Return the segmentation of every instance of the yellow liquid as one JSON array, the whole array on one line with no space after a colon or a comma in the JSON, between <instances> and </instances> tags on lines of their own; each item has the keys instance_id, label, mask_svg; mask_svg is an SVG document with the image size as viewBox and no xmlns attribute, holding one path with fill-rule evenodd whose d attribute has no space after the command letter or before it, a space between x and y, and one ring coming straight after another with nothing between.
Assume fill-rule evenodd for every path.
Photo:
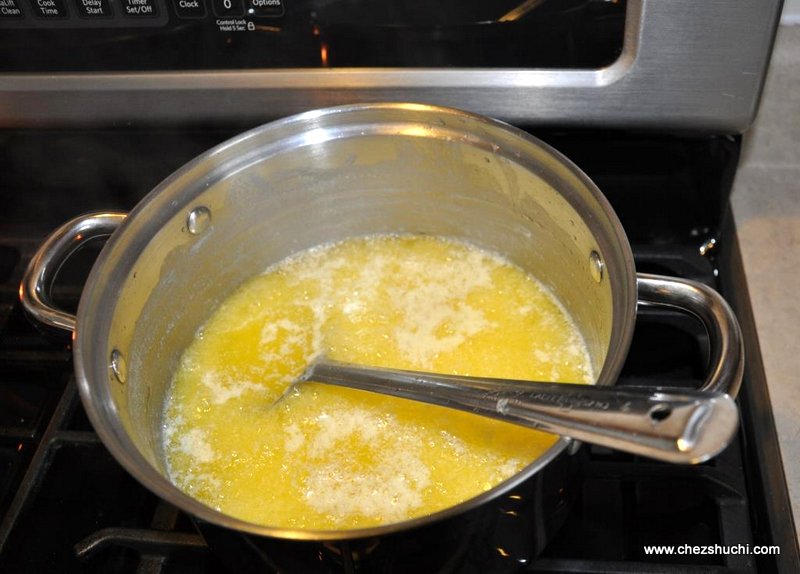
<instances>
[{"instance_id":1,"label":"yellow liquid","mask_svg":"<svg viewBox=\"0 0 800 574\"><path fill-rule=\"evenodd\" d=\"M218 308L185 353L167 401L163 438L171 479L184 491L227 514L262 525L309 529L342 530L397 522L442 510L491 489L535 460L557 440L551 435L462 412L374 394L305 382L274 405L312 358L322 351L334 359L364 364L458 374L589 383L594 380L583 339L562 307L535 279L498 256L461 242L421 236L374 236L319 247L286 260L246 283Z\"/></svg>"}]
</instances>

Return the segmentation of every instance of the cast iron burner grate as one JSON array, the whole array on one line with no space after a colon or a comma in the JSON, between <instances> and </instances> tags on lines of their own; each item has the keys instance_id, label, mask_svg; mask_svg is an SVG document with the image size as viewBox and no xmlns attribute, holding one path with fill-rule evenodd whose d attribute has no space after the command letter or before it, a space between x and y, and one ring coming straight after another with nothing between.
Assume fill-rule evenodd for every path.
<instances>
[{"instance_id":1,"label":"cast iron burner grate","mask_svg":"<svg viewBox=\"0 0 800 574\"><path fill-rule=\"evenodd\" d=\"M146 491L115 462L93 431L79 402L72 374L70 343L38 332L28 323L17 302L17 288L23 269L41 237L24 233L0 238L0 478L0 572L114 573L224 573L226 567L209 549L186 515ZM743 441L739 439L713 462L698 466L670 466L591 446L579 453L581 473L577 499L573 511L539 559L524 566L526 572L753 573L765 571L749 555L652 557L643 552L644 544L753 545L752 510L743 465ZM619 383L697 386L703 374L707 341L695 321L665 311L649 311L639 317L633 348ZM664 271L714 284L714 269L708 259L676 249L637 249L637 266L644 271ZM64 304L75 303L81 279L76 279L60 289Z\"/></svg>"}]
</instances>

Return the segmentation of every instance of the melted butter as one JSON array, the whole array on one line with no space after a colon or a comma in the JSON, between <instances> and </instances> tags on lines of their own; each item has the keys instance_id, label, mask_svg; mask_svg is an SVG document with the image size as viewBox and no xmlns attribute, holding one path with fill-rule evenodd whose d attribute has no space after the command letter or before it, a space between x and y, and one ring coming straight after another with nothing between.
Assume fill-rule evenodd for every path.
<instances>
[{"instance_id":1,"label":"melted butter","mask_svg":"<svg viewBox=\"0 0 800 574\"><path fill-rule=\"evenodd\" d=\"M496 255L456 241L420 236L380 236L350 240L314 249L288 259L246 283L218 308L183 356L166 407L163 437L171 479L183 490L222 512L263 525L313 529L350 529L400 521L441 510L488 490L530 464L556 441L551 435L456 411L368 393L310 383L299 385L275 406L275 402L314 356L323 351L336 360L456 374L590 383L593 378L584 341L563 308L534 278Z\"/></svg>"}]
</instances>

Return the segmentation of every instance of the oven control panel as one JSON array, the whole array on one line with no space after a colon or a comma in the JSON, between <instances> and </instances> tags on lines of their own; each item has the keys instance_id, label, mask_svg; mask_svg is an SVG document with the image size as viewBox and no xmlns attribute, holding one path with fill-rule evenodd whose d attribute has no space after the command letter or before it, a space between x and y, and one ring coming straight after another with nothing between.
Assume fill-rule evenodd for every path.
<instances>
[{"instance_id":1,"label":"oven control panel","mask_svg":"<svg viewBox=\"0 0 800 574\"><path fill-rule=\"evenodd\" d=\"M0 28L11 29L71 29L94 28L165 27L172 21L179 26L183 20L188 22L211 18L217 19L248 18L244 25L254 26L257 19L268 18L280 18L285 13L284 0L0 0ZM224 28L225 24L219 23L220 28Z\"/></svg>"},{"instance_id":2,"label":"oven control panel","mask_svg":"<svg viewBox=\"0 0 800 574\"><path fill-rule=\"evenodd\" d=\"M339 67L438 68L547 68L578 69L603 67L615 61L623 47L626 0L543 0L537 3L520 0L245 0L0 0L0 72L112 72L315 68Z\"/></svg>"}]
</instances>

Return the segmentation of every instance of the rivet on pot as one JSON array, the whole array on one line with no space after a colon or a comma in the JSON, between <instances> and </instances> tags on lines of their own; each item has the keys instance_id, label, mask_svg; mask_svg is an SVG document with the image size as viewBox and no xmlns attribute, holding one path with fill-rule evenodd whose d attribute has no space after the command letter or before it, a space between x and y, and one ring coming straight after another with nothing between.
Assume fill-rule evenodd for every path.
<instances>
[{"instance_id":1,"label":"rivet on pot","mask_svg":"<svg viewBox=\"0 0 800 574\"><path fill-rule=\"evenodd\" d=\"M205 231L209 226L211 219L211 213L209 209L203 205L192 210L187 217L187 228L191 234L197 235Z\"/></svg>"},{"instance_id":2,"label":"rivet on pot","mask_svg":"<svg viewBox=\"0 0 800 574\"><path fill-rule=\"evenodd\" d=\"M116 349L111 351L110 362L110 368L114 377L120 384L124 384L126 382L127 372L127 366L124 357L120 351Z\"/></svg>"},{"instance_id":3,"label":"rivet on pot","mask_svg":"<svg viewBox=\"0 0 800 574\"><path fill-rule=\"evenodd\" d=\"M602 281L604 273L604 263L600 255L596 251L592 251L590 255L589 262L589 269L591 276L596 283L600 283Z\"/></svg>"},{"instance_id":4,"label":"rivet on pot","mask_svg":"<svg viewBox=\"0 0 800 574\"><path fill-rule=\"evenodd\" d=\"M651 408L649 412L651 419L655 423L657 423L667 419L672 413L672 409L669 405L665 404L657 404Z\"/></svg>"},{"instance_id":5,"label":"rivet on pot","mask_svg":"<svg viewBox=\"0 0 800 574\"><path fill-rule=\"evenodd\" d=\"M567 451L570 456L574 455L578 453L583 443L581 441L577 440L567 437L568 442Z\"/></svg>"}]
</instances>

